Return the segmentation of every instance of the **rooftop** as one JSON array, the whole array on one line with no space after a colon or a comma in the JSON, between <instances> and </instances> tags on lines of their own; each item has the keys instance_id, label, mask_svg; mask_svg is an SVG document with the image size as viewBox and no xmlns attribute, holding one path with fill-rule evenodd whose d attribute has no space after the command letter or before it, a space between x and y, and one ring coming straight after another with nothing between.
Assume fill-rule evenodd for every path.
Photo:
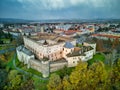
<instances>
[{"instance_id":1,"label":"rooftop","mask_svg":"<svg viewBox=\"0 0 120 90\"><path fill-rule=\"evenodd\" d=\"M71 44L73 43L67 42L66 42L64 46L66 48L73 48L75 47Z\"/></svg>"},{"instance_id":2,"label":"rooftop","mask_svg":"<svg viewBox=\"0 0 120 90\"><path fill-rule=\"evenodd\" d=\"M91 36L97 36L110 38L120 38L120 36L109 35L105 34L94 34Z\"/></svg>"},{"instance_id":3,"label":"rooftop","mask_svg":"<svg viewBox=\"0 0 120 90\"><path fill-rule=\"evenodd\" d=\"M54 34L43 33L39 33L36 35L30 35L32 36L28 37L36 42L40 43L38 44L43 44L45 40L48 44L46 45L53 45L58 43L70 41L75 40L73 38L65 37L66 36L61 36Z\"/></svg>"},{"instance_id":4,"label":"rooftop","mask_svg":"<svg viewBox=\"0 0 120 90\"><path fill-rule=\"evenodd\" d=\"M21 46L16 49L20 51L21 51L26 54L30 56L34 54L29 50L23 46Z\"/></svg>"},{"instance_id":5,"label":"rooftop","mask_svg":"<svg viewBox=\"0 0 120 90\"><path fill-rule=\"evenodd\" d=\"M85 54L84 53L88 51L94 49L90 46L84 46L80 48L76 47L75 48L73 52L66 55L69 57L78 56L85 56Z\"/></svg>"}]
</instances>

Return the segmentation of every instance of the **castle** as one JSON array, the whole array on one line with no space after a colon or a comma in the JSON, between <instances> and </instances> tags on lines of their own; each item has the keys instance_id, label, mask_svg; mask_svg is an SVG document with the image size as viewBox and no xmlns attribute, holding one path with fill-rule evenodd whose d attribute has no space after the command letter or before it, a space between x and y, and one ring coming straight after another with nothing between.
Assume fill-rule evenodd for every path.
<instances>
[{"instance_id":1,"label":"castle","mask_svg":"<svg viewBox=\"0 0 120 90\"><path fill-rule=\"evenodd\" d=\"M76 47L76 40L73 38L66 37L64 36L60 36L55 34L41 33L36 34L38 35L24 36L23 38L24 42L24 46L20 46L16 48L18 58L20 62L22 62L27 65L28 68L32 68L42 73L43 75L43 77L48 77L50 72L53 72L62 68L65 66L69 67L73 67L77 65L77 64L80 60L82 61L86 61L93 58L94 53L95 54L96 49L96 45L94 42L93 44L87 43L82 43L84 44L80 46L82 47Z\"/></svg>"}]
</instances>

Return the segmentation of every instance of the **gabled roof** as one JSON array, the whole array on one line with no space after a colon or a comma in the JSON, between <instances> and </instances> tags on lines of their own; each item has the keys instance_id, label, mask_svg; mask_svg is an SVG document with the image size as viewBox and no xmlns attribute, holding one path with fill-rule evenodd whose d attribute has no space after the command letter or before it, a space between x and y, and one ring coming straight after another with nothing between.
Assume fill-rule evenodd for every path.
<instances>
[{"instance_id":1,"label":"gabled roof","mask_svg":"<svg viewBox=\"0 0 120 90\"><path fill-rule=\"evenodd\" d=\"M71 44L73 43L67 42L66 42L64 46L66 48L73 48L75 47Z\"/></svg>"}]
</instances>

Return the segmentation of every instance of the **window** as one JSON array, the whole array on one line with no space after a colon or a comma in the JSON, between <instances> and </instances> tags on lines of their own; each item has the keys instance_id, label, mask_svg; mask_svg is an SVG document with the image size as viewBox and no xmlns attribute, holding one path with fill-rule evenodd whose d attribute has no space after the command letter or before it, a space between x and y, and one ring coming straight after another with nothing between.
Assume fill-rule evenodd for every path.
<instances>
[{"instance_id":1,"label":"window","mask_svg":"<svg viewBox=\"0 0 120 90\"><path fill-rule=\"evenodd\" d=\"M72 62L75 63L75 61Z\"/></svg>"},{"instance_id":2,"label":"window","mask_svg":"<svg viewBox=\"0 0 120 90\"><path fill-rule=\"evenodd\" d=\"M59 53L62 54L62 52Z\"/></svg>"},{"instance_id":3,"label":"window","mask_svg":"<svg viewBox=\"0 0 120 90\"><path fill-rule=\"evenodd\" d=\"M76 59L76 57L73 57L73 59Z\"/></svg>"},{"instance_id":4,"label":"window","mask_svg":"<svg viewBox=\"0 0 120 90\"><path fill-rule=\"evenodd\" d=\"M53 57L53 55L50 56Z\"/></svg>"}]
</instances>

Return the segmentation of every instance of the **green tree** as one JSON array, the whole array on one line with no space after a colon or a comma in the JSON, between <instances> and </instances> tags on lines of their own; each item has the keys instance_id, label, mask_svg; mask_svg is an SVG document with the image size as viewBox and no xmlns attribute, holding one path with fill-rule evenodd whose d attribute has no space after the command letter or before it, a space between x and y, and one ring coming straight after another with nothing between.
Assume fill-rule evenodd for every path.
<instances>
[{"instance_id":1,"label":"green tree","mask_svg":"<svg viewBox=\"0 0 120 90\"><path fill-rule=\"evenodd\" d=\"M12 70L9 72L8 79L11 80L17 76L18 72L17 70Z\"/></svg>"},{"instance_id":2,"label":"green tree","mask_svg":"<svg viewBox=\"0 0 120 90\"><path fill-rule=\"evenodd\" d=\"M11 88L14 90L15 90L19 89L22 81L22 76L20 75L16 75L16 77L15 77L10 81L11 85Z\"/></svg>"},{"instance_id":3,"label":"green tree","mask_svg":"<svg viewBox=\"0 0 120 90\"><path fill-rule=\"evenodd\" d=\"M88 72L88 80L89 84L88 84L91 89L102 89L103 90L108 89L109 90L107 87L109 82L108 78L108 74L106 70L103 62L97 62L93 64L89 67L89 68L87 72Z\"/></svg>"},{"instance_id":4,"label":"green tree","mask_svg":"<svg viewBox=\"0 0 120 90\"><path fill-rule=\"evenodd\" d=\"M9 79L8 85L4 87L4 89L11 90L18 90L20 87L22 80L22 75L19 74L17 70L11 70L9 74L8 75L8 81Z\"/></svg>"},{"instance_id":5,"label":"green tree","mask_svg":"<svg viewBox=\"0 0 120 90\"><path fill-rule=\"evenodd\" d=\"M0 69L0 90L3 90L5 85L7 84L7 74L8 74L5 69Z\"/></svg>"},{"instance_id":6,"label":"green tree","mask_svg":"<svg viewBox=\"0 0 120 90\"><path fill-rule=\"evenodd\" d=\"M33 80L29 79L31 80L28 80L22 83L20 87L20 90L33 90L34 89Z\"/></svg>"},{"instance_id":7,"label":"green tree","mask_svg":"<svg viewBox=\"0 0 120 90\"><path fill-rule=\"evenodd\" d=\"M73 88L72 89L72 84L70 83L69 78L68 76L65 76L62 81L63 86L63 90L72 90Z\"/></svg>"},{"instance_id":8,"label":"green tree","mask_svg":"<svg viewBox=\"0 0 120 90\"><path fill-rule=\"evenodd\" d=\"M89 65L85 62L80 62L76 67L74 71L71 73L70 78L69 80L72 86L71 85L72 90L81 90L79 89L84 90L93 90L97 89L95 90L100 89L105 90L108 84L107 85L108 81L108 78L107 80L108 76L106 70L104 66L103 62L97 62L91 65L92 66L87 66Z\"/></svg>"},{"instance_id":9,"label":"green tree","mask_svg":"<svg viewBox=\"0 0 120 90\"><path fill-rule=\"evenodd\" d=\"M84 82L86 82L86 78L87 66L88 66L87 62L83 62L81 61L76 67L74 71L71 73L70 78L70 82L72 85L73 90L79 90L81 88L82 89L86 89L83 87L85 87L87 83Z\"/></svg>"},{"instance_id":10,"label":"green tree","mask_svg":"<svg viewBox=\"0 0 120 90\"><path fill-rule=\"evenodd\" d=\"M57 74L61 76L60 77L62 80L64 76L69 75L70 75L72 71L74 68L69 68L69 70L67 66L63 66L65 67L57 71Z\"/></svg>"},{"instance_id":11,"label":"green tree","mask_svg":"<svg viewBox=\"0 0 120 90\"><path fill-rule=\"evenodd\" d=\"M48 90L62 90L62 85L60 76L56 74L52 74L50 78L49 82L47 86L48 88Z\"/></svg>"},{"instance_id":12,"label":"green tree","mask_svg":"<svg viewBox=\"0 0 120 90\"><path fill-rule=\"evenodd\" d=\"M114 63L114 65L111 73L111 85L113 89L120 90L120 58L115 65Z\"/></svg>"}]
</instances>

